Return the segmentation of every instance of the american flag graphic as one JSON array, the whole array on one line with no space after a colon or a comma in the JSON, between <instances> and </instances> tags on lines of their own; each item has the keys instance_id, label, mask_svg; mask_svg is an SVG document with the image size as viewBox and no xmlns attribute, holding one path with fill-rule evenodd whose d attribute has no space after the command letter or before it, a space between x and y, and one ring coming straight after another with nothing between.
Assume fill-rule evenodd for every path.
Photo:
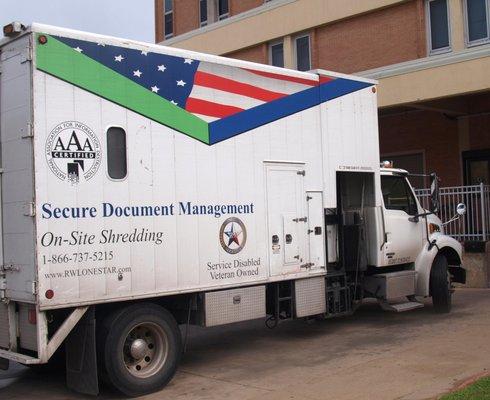
<instances>
[{"instance_id":1,"label":"american flag graphic","mask_svg":"<svg viewBox=\"0 0 490 400\"><path fill-rule=\"evenodd\" d=\"M177 57L168 55L62 37L55 37L77 51L101 63L105 66L125 76L138 84L204 120L210 122L241 112L307 89L318 85L318 79L297 78L286 75L264 72L199 61L194 59Z\"/></svg>"},{"instance_id":2,"label":"american flag graphic","mask_svg":"<svg viewBox=\"0 0 490 400\"><path fill-rule=\"evenodd\" d=\"M213 144L340 96L373 85L366 82L339 77L310 74L292 74L278 69L246 67L232 66L227 63L211 62L165 54L166 49L162 47L162 53L58 36L50 36L45 44L37 46L38 69L90 91L98 95L173 128L208 144ZM128 81L139 90L129 91ZM91 72L84 72L82 68L89 68ZM101 81L99 76L104 76L105 81Z\"/></svg>"}]
</instances>

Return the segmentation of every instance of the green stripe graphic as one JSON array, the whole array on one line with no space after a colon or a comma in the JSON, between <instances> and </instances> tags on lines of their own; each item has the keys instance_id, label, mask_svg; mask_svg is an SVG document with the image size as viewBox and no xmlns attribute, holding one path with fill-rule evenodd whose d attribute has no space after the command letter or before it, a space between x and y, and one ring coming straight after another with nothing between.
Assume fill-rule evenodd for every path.
<instances>
[{"instance_id":1,"label":"green stripe graphic","mask_svg":"<svg viewBox=\"0 0 490 400\"><path fill-rule=\"evenodd\" d=\"M204 143L209 144L208 124L204 121L171 103L165 99L152 92L85 55L78 52L63 43L48 35L43 35L48 38L47 43L43 45L37 42L36 55L37 69L59 78L142 115L181 132Z\"/></svg>"}]
</instances>

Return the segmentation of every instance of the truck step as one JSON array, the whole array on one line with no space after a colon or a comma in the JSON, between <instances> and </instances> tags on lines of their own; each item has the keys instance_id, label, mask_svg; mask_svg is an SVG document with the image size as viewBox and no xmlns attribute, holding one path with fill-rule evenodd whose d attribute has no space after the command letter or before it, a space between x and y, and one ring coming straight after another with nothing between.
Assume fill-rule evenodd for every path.
<instances>
[{"instance_id":1,"label":"truck step","mask_svg":"<svg viewBox=\"0 0 490 400\"><path fill-rule=\"evenodd\" d=\"M424 305L423 304L416 301L410 301L401 303L397 303L391 304L386 302L380 301L380 305L385 311L402 312L408 311L419 308L424 307Z\"/></svg>"}]
</instances>

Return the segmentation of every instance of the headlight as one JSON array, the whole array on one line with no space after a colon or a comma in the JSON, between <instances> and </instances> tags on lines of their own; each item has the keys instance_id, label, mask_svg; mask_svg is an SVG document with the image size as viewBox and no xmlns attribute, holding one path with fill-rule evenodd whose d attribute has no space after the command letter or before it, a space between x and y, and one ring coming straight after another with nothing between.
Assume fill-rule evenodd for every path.
<instances>
[{"instance_id":1,"label":"headlight","mask_svg":"<svg viewBox=\"0 0 490 400\"><path fill-rule=\"evenodd\" d=\"M441 227L438 225L434 223L429 223L429 233L432 234L437 232L441 232Z\"/></svg>"}]
</instances>

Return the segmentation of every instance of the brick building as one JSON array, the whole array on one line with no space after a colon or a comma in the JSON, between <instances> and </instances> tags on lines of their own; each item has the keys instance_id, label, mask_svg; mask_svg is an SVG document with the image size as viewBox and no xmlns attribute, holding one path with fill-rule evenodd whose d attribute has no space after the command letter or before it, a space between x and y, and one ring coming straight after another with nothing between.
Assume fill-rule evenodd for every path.
<instances>
[{"instance_id":1,"label":"brick building","mask_svg":"<svg viewBox=\"0 0 490 400\"><path fill-rule=\"evenodd\" d=\"M319 68L379 79L379 111L381 158L394 160L397 166L420 172L438 171L444 187L481 183L490 184L490 0L203 0L155 0L156 41L166 45L303 70ZM424 184L420 179L413 182L419 187Z\"/></svg>"}]
</instances>

